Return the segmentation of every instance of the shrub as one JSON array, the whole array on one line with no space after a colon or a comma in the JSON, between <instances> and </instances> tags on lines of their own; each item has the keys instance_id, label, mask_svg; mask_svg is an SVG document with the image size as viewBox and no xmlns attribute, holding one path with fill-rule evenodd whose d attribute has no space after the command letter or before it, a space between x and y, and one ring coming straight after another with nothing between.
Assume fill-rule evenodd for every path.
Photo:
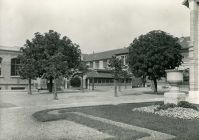
<instances>
[{"instance_id":1,"label":"shrub","mask_svg":"<svg viewBox=\"0 0 199 140\"><path fill-rule=\"evenodd\" d=\"M78 77L73 77L70 81L71 86L74 87L80 87L81 83L81 79Z\"/></svg>"},{"instance_id":2,"label":"shrub","mask_svg":"<svg viewBox=\"0 0 199 140\"><path fill-rule=\"evenodd\" d=\"M154 111L165 110L169 108L173 108L178 106L177 105L170 103L161 105L158 107L156 107L158 108Z\"/></svg>"},{"instance_id":3,"label":"shrub","mask_svg":"<svg viewBox=\"0 0 199 140\"><path fill-rule=\"evenodd\" d=\"M198 108L192 104L186 101L180 101L177 105L178 107L189 108L196 110L198 110Z\"/></svg>"},{"instance_id":4,"label":"shrub","mask_svg":"<svg viewBox=\"0 0 199 140\"><path fill-rule=\"evenodd\" d=\"M164 105L164 102L160 101L162 102L155 102L154 105L159 105L160 106Z\"/></svg>"}]
</instances>

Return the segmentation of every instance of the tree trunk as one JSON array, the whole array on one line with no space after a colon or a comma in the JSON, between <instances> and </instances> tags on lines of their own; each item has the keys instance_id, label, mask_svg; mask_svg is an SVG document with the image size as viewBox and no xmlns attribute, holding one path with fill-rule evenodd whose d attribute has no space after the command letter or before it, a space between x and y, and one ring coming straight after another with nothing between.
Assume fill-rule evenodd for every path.
<instances>
[{"instance_id":1,"label":"tree trunk","mask_svg":"<svg viewBox=\"0 0 199 140\"><path fill-rule=\"evenodd\" d=\"M121 91L121 79L118 80L119 83L118 84L119 86L118 87L120 88L118 89L120 93Z\"/></svg>"},{"instance_id":2,"label":"tree trunk","mask_svg":"<svg viewBox=\"0 0 199 140\"><path fill-rule=\"evenodd\" d=\"M118 97L117 90L117 81L118 80L114 79L114 93L115 97Z\"/></svg>"},{"instance_id":3,"label":"tree trunk","mask_svg":"<svg viewBox=\"0 0 199 140\"><path fill-rule=\"evenodd\" d=\"M51 76L50 78L49 81L50 79L49 85L49 89L48 89L51 94L53 90L53 78Z\"/></svg>"},{"instance_id":4,"label":"tree trunk","mask_svg":"<svg viewBox=\"0 0 199 140\"><path fill-rule=\"evenodd\" d=\"M83 75L82 73L81 82L81 91L84 92L84 87L83 86L84 82Z\"/></svg>"},{"instance_id":5,"label":"tree trunk","mask_svg":"<svg viewBox=\"0 0 199 140\"><path fill-rule=\"evenodd\" d=\"M146 78L145 75L142 79L142 82L144 88L146 83Z\"/></svg>"},{"instance_id":6,"label":"tree trunk","mask_svg":"<svg viewBox=\"0 0 199 140\"><path fill-rule=\"evenodd\" d=\"M157 93L157 79L152 80L154 81L154 93L158 94Z\"/></svg>"},{"instance_id":7,"label":"tree trunk","mask_svg":"<svg viewBox=\"0 0 199 140\"><path fill-rule=\"evenodd\" d=\"M70 82L71 78L70 77L67 81L67 89L70 89Z\"/></svg>"},{"instance_id":8,"label":"tree trunk","mask_svg":"<svg viewBox=\"0 0 199 140\"><path fill-rule=\"evenodd\" d=\"M143 87L145 87L145 82L143 82Z\"/></svg>"},{"instance_id":9,"label":"tree trunk","mask_svg":"<svg viewBox=\"0 0 199 140\"><path fill-rule=\"evenodd\" d=\"M92 90L94 90L94 78L92 78Z\"/></svg>"},{"instance_id":10,"label":"tree trunk","mask_svg":"<svg viewBox=\"0 0 199 140\"><path fill-rule=\"evenodd\" d=\"M127 89L127 84L126 79L125 77L124 82L125 89Z\"/></svg>"},{"instance_id":11,"label":"tree trunk","mask_svg":"<svg viewBox=\"0 0 199 140\"><path fill-rule=\"evenodd\" d=\"M54 99L57 100L58 100L57 93L57 81L58 80L54 79Z\"/></svg>"},{"instance_id":12,"label":"tree trunk","mask_svg":"<svg viewBox=\"0 0 199 140\"><path fill-rule=\"evenodd\" d=\"M28 94L32 95L31 86L31 78L29 78L28 81Z\"/></svg>"}]
</instances>

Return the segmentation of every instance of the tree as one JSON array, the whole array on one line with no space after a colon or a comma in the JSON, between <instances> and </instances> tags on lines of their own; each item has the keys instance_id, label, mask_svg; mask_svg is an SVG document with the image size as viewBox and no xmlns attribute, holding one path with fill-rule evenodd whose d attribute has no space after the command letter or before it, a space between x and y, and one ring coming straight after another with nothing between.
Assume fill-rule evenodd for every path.
<instances>
[{"instance_id":1,"label":"tree","mask_svg":"<svg viewBox=\"0 0 199 140\"><path fill-rule=\"evenodd\" d=\"M118 96L117 92L117 88L118 80L120 77L122 70L122 61L118 58L117 58L114 56L113 56L109 63L109 67L111 68L114 79L114 88L115 86L114 90L115 96L116 98Z\"/></svg>"},{"instance_id":2,"label":"tree","mask_svg":"<svg viewBox=\"0 0 199 140\"><path fill-rule=\"evenodd\" d=\"M43 63L45 73L44 73L46 78L50 80L50 89L52 90L53 85L52 82L54 79L54 99L57 99L57 93L56 86L57 88L56 82L58 78L63 77L67 77L71 74L71 70L74 69L76 69L79 65L81 58L81 52L78 45L73 43L72 42L69 38L65 37L61 38L61 35L58 33L54 31L50 30L49 32L44 34L44 40L45 44L43 45L44 49L44 56L45 54L44 65Z\"/></svg>"},{"instance_id":3,"label":"tree","mask_svg":"<svg viewBox=\"0 0 199 140\"><path fill-rule=\"evenodd\" d=\"M19 71L18 71L21 78L24 79L28 79L28 94L32 94L31 87L31 79L35 79L37 76L36 61L34 59L30 58L27 55L23 54L25 55L21 55L18 57L20 60L20 64Z\"/></svg>"},{"instance_id":4,"label":"tree","mask_svg":"<svg viewBox=\"0 0 199 140\"><path fill-rule=\"evenodd\" d=\"M138 77L143 77L144 79L147 75L147 77L154 82L154 92L157 93L157 80L159 80L166 75L165 70L168 69L173 69L178 66L182 63L182 59L183 57L180 52L181 48L180 44L178 42L178 38L175 37L163 31L158 30L154 30L144 35L142 35L137 38L130 44L129 49L129 65L133 74Z\"/></svg>"},{"instance_id":5,"label":"tree","mask_svg":"<svg viewBox=\"0 0 199 140\"><path fill-rule=\"evenodd\" d=\"M81 52L78 45L72 42L69 38L65 36L61 38L60 34L52 30L49 30L49 32L43 34L43 35L37 32L32 40L33 41L26 41L28 42L26 47L31 53L31 58L32 58L37 61L37 68L35 69L38 69L37 74L38 77L43 77L49 80L50 82L49 91L52 92L53 86L53 79L54 81L54 99L57 99L57 84L56 86L57 80L61 77L67 77L71 74L73 69L76 69L79 65L81 58ZM30 48L34 48L35 49L30 49Z\"/></svg>"},{"instance_id":6,"label":"tree","mask_svg":"<svg viewBox=\"0 0 199 140\"><path fill-rule=\"evenodd\" d=\"M24 45L25 47L20 48L20 49L22 53L18 57L20 61L19 74L22 79L28 79L28 83L29 87L28 90L28 94L32 94L31 87L31 80L33 79L37 79L35 78L39 77L40 71L39 73L40 68L39 70L39 64L37 60L35 59L36 57L36 47L35 49L29 40L27 40L25 45Z\"/></svg>"}]
</instances>

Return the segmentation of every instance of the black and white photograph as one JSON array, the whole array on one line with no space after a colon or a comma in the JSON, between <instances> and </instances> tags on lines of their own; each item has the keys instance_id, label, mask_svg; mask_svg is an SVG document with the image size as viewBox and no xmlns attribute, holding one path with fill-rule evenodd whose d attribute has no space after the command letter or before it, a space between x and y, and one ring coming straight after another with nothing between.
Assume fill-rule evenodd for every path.
<instances>
[{"instance_id":1,"label":"black and white photograph","mask_svg":"<svg viewBox=\"0 0 199 140\"><path fill-rule=\"evenodd\" d=\"M0 140L199 140L199 0L0 0Z\"/></svg>"}]
</instances>

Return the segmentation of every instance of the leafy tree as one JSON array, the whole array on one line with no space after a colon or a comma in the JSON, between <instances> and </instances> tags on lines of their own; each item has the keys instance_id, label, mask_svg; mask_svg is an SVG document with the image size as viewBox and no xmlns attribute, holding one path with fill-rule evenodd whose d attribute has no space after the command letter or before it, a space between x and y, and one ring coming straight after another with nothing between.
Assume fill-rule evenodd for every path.
<instances>
[{"instance_id":1,"label":"leafy tree","mask_svg":"<svg viewBox=\"0 0 199 140\"><path fill-rule=\"evenodd\" d=\"M129 64L133 74L138 77L147 77L154 82L154 92L157 93L157 81L166 75L165 70L168 69L174 69L174 68L179 66L182 62L182 58L183 58L180 52L181 47L179 43L178 42L178 38L175 37L163 31L158 30L154 30L144 35L142 35L137 38L130 44L129 49Z\"/></svg>"},{"instance_id":2,"label":"leafy tree","mask_svg":"<svg viewBox=\"0 0 199 140\"><path fill-rule=\"evenodd\" d=\"M114 88L115 86L114 91L116 98L118 96L117 92L117 88L118 80L120 77L122 70L122 61L118 58L117 58L114 56L113 56L109 63L109 67L111 68L114 79Z\"/></svg>"},{"instance_id":3,"label":"leafy tree","mask_svg":"<svg viewBox=\"0 0 199 140\"><path fill-rule=\"evenodd\" d=\"M28 83L29 87L28 90L28 94L32 94L31 87L31 80L34 79L35 79L41 75L41 68L38 60L39 60L37 55L39 54L38 52L38 48L37 48L28 40L27 40L25 45L23 46L25 47L20 48L20 49L22 53L18 57L20 60L19 74L22 79L28 79Z\"/></svg>"},{"instance_id":4,"label":"leafy tree","mask_svg":"<svg viewBox=\"0 0 199 140\"><path fill-rule=\"evenodd\" d=\"M44 68L46 72L45 73L45 77L50 78L52 78L54 81L54 99L57 99L57 80L63 76L66 76L68 68L68 64L66 60L64 58L66 57L61 53L59 52L55 54L49 58L45 61L47 63L44 63Z\"/></svg>"},{"instance_id":5,"label":"leafy tree","mask_svg":"<svg viewBox=\"0 0 199 140\"><path fill-rule=\"evenodd\" d=\"M36 77L38 77L37 61L33 58L31 52L33 52L32 48L21 48L22 54L21 53L18 57L20 60L20 64L19 71L18 71L21 78L24 79L28 79L29 88L28 89L28 94L32 94L31 87L31 79L36 79Z\"/></svg>"},{"instance_id":6,"label":"leafy tree","mask_svg":"<svg viewBox=\"0 0 199 140\"><path fill-rule=\"evenodd\" d=\"M72 70L77 69L79 65L81 58L81 52L78 45L73 43L69 38L65 36L61 38L60 34L52 30L49 30L49 32L42 34L41 34L37 32L34 37L31 41L27 40L26 46L25 46L28 51L30 51L30 57L36 61L37 67L36 66L37 72L37 76L40 77L47 78L50 82L49 91L52 92L53 82L54 79L54 99L57 99L57 90L56 92L57 86L56 84L58 79L61 77L67 77L72 74Z\"/></svg>"},{"instance_id":7,"label":"leafy tree","mask_svg":"<svg viewBox=\"0 0 199 140\"><path fill-rule=\"evenodd\" d=\"M49 32L44 34L44 42L45 42L43 46L44 48L44 53L45 57L43 66L44 68L45 73L44 73L46 78L50 80L50 90L52 90L52 82L54 79L54 99L57 99L56 84L57 79L60 77L68 77L71 73L72 70L77 68L79 65L81 58L81 52L78 45L73 43L72 42L69 38L65 37L61 38L61 35L58 33L54 31L50 30Z\"/></svg>"}]
</instances>

